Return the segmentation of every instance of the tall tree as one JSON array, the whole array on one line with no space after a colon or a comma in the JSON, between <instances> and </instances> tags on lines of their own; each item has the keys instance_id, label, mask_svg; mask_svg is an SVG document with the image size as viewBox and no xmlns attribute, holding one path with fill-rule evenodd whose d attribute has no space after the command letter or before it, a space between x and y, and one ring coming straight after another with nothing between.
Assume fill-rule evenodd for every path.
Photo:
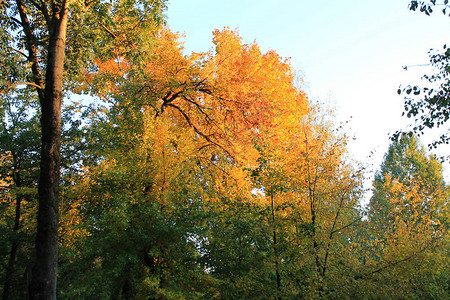
<instances>
[{"instance_id":1,"label":"tall tree","mask_svg":"<svg viewBox=\"0 0 450 300\"><path fill-rule=\"evenodd\" d=\"M126 34L140 32L129 28L144 28L147 20L151 22L164 6L164 1L116 1L105 3L100 1L80 2L71 2L67 0L35 1L17 0L13 2L1 2L0 22L2 27L2 35L10 41L5 46L23 55L24 60L28 61L28 78L7 77L6 90L20 84L26 84L35 87L39 100L41 112L41 157L38 193L39 202L35 248L35 260L30 288L30 296L35 299L56 299L56 283L57 275L59 199L61 128L61 106L63 95L63 86L88 65L89 55L94 51L100 49L99 44L103 44L103 48L107 50L112 47L105 47L108 43L116 45L127 41ZM65 64L66 50L71 56L70 64ZM107 34L110 38L103 41L95 40ZM115 19L126 12L128 17ZM73 19L78 22L70 22L69 15ZM65 73L70 76L65 80ZM92 20L98 20L93 25Z\"/></svg>"}]
</instances>

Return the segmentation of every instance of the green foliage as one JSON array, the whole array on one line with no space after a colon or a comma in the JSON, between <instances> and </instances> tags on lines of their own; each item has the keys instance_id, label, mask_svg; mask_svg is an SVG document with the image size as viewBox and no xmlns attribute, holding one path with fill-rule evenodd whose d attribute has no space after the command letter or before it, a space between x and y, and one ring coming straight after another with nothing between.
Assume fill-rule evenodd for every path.
<instances>
[{"instance_id":1,"label":"green foliage","mask_svg":"<svg viewBox=\"0 0 450 300\"><path fill-rule=\"evenodd\" d=\"M277 295L277 291L274 262L278 258L274 255L272 241L273 233L269 224L270 210L245 200L233 201L223 199L219 205L211 205L211 214L207 221L209 229L203 241L201 262L202 260L208 273L216 279L218 283L214 291L210 296L222 299L245 298L262 298L269 299Z\"/></svg>"}]
</instances>

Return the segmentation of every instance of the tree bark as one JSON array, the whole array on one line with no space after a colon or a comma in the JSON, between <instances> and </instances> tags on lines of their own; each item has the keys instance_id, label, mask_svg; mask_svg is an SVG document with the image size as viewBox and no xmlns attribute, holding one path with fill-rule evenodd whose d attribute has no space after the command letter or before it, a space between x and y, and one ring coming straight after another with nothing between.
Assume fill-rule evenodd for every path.
<instances>
[{"instance_id":1,"label":"tree bark","mask_svg":"<svg viewBox=\"0 0 450 300\"><path fill-rule=\"evenodd\" d=\"M40 174L38 187L39 203L37 222L37 230L35 244L35 261L32 271L32 278L30 288L30 299L56 299L58 247L59 196L60 166L61 124L61 111L65 45L68 13L67 2L64 0L60 3L52 5L53 14L49 28L49 40L44 96L41 100L41 130L42 128Z\"/></svg>"}]
</instances>

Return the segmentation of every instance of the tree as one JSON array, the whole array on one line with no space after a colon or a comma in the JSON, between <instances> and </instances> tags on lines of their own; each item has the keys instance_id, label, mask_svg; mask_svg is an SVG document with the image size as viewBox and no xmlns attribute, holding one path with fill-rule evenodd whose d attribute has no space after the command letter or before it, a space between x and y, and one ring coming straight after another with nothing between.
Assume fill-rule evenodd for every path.
<instances>
[{"instance_id":1,"label":"tree","mask_svg":"<svg viewBox=\"0 0 450 300\"><path fill-rule=\"evenodd\" d=\"M378 274L388 270L397 278L386 291L386 297L410 294L424 298L445 298L446 292L442 285L442 275L448 262L448 254L441 250L448 247L448 202L449 190L443 179L442 166L434 157L427 154L416 137L403 134L398 141L392 143L386 155L380 170L376 175L374 182L374 193L370 201L368 219L371 236L371 257L372 263L366 267L372 270L373 280L387 281L380 278L376 279ZM407 274L403 271L403 267L409 270Z\"/></svg>"},{"instance_id":2,"label":"tree","mask_svg":"<svg viewBox=\"0 0 450 300\"><path fill-rule=\"evenodd\" d=\"M117 53L96 61L97 66L84 75L86 82L110 102L102 110L94 111L88 140L97 145L88 151L93 158L86 162L80 176L75 173L73 183L64 194L73 212L63 216L62 257L61 273L63 277L61 295L68 297L171 297L195 295L200 296L255 294L252 288L263 291L261 281L270 281L272 268L264 268L263 272L254 269L254 265L272 266L271 262L257 260L259 250L272 249L267 236L251 230L258 227L265 232L267 220L261 226L253 209L261 207L252 203L250 172L257 165L258 151L254 148L256 138L279 139L282 144L289 139L284 135L296 120L308 111L304 94L292 86L293 79L289 63L274 52L262 53L256 44L244 44L237 33L227 29L214 32L215 50L201 54L183 55L177 35L161 27L148 49L152 55L144 56L142 72L135 76L134 65ZM227 243L240 244L238 252L230 248ZM226 262L224 254L242 259ZM99 284L93 287L92 279Z\"/></svg>"},{"instance_id":3,"label":"tree","mask_svg":"<svg viewBox=\"0 0 450 300\"><path fill-rule=\"evenodd\" d=\"M57 1L31 1L17 0L13 2L1 2L0 7L1 11L0 20L2 28L2 36L9 41L4 45L12 52L20 53L23 57L22 61L27 61L29 70L28 78L6 77L6 90L20 84L25 84L35 87L39 100L41 111L42 144L41 149L39 185L38 189L39 201L35 254L36 258L34 263L30 288L32 299L55 299L58 250L59 186L60 178L61 111L63 93L63 86L76 76L82 68L81 64L88 66L91 50L99 50L102 43L104 49L108 50L112 47L104 47L111 41L114 46L124 42L125 33L135 33L140 30L124 31L125 29L138 28L159 13L164 5L164 1L140 2L115 1L111 3L103 3L99 1L69 3L65 0ZM64 65L66 50L70 56L69 64ZM111 38L100 41L94 39L103 36L110 35ZM127 18L115 19L125 12L129 13ZM97 26L93 26L92 20L98 20ZM23 53L22 48L26 50L27 54ZM4 48L1 52L8 52ZM84 47L88 45L96 47ZM65 74L69 76L65 79Z\"/></svg>"}]
</instances>

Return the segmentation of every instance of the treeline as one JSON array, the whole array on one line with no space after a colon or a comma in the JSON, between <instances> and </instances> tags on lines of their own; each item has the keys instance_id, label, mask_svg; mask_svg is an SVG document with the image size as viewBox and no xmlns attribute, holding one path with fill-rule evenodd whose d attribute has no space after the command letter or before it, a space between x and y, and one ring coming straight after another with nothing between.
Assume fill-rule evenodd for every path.
<instances>
[{"instance_id":1,"label":"treeline","mask_svg":"<svg viewBox=\"0 0 450 300\"><path fill-rule=\"evenodd\" d=\"M444 181L441 164L426 152L414 135L401 135L391 146L373 184L373 195L368 205L363 205L364 170L351 160L346 150L347 138L341 128L331 121L327 110L309 102L304 92L294 85L295 79L290 63L272 51L263 53L256 43L244 43L237 32L226 29L214 32L213 49L204 53L184 54L178 35L156 22L143 25L127 12L131 4L118 2L112 18L100 3L97 12L109 21L92 27L105 35L103 40L91 40L93 32L80 27L69 30L66 85L72 92L96 97L94 102L68 104L62 111L62 123L58 273L57 297L63 299L447 299L449 295L449 259L448 210L449 188ZM0 274L2 299L22 299L28 296L35 255L36 222L40 161L41 112L35 85L9 88L13 83L28 82L27 63L5 37L1 48L11 58L1 71L9 76L2 94L2 118L0 138ZM94 45L90 53L76 52L88 42Z\"/></svg>"}]
</instances>

